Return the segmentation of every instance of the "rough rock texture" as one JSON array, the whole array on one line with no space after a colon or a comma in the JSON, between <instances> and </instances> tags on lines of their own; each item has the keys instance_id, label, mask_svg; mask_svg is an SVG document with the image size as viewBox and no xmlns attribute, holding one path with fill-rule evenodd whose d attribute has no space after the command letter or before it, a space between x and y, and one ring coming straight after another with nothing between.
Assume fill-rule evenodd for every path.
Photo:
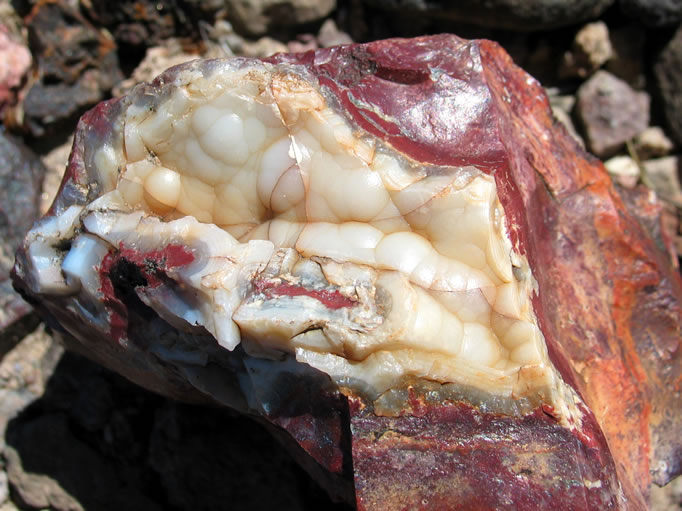
<instances>
[{"instance_id":1,"label":"rough rock texture","mask_svg":"<svg viewBox=\"0 0 682 511\"><path fill-rule=\"evenodd\" d=\"M678 145L682 145L682 26L680 26L672 38L654 62L654 74L658 90L662 100L662 108L671 134Z\"/></svg>"},{"instance_id":2,"label":"rough rock texture","mask_svg":"<svg viewBox=\"0 0 682 511\"><path fill-rule=\"evenodd\" d=\"M190 32L192 28L181 3L176 0L148 1L140 0L128 0L113 2L105 0L92 0L81 3L84 14L96 25L108 28L117 43L128 47L143 48L159 44L162 40L177 36L181 36Z\"/></svg>"},{"instance_id":3,"label":"rough rock texture","mask_svg":"<svg viewBox=\"0 0 682 511\"><path fill-rule=\"evenodd\" d=\"M407 16L415 12L432 17L443 18L495 28L526 31L540 30L572 25L597 17L612 4L614 0L556 0L549 2L542 0L492 0L484 2L470 0L451 2L440 0L433 2L426 2L422 0L364 0L368 5L400 13Z\"/></svg>"},{"instance_id":4,"label":"rough rock texture","mask_svg":"<svg viewBox=\"0 0 682 511\"><path fill-rule=\"evenodd\" d=\"M565 127L568 132L580 145L582 148L586 147L584 141L577 131L573 123L570 113L558 106L552 105L552 109L555 119Z\"/></svg>"},{"instance_id":5,"label":"rough rock texture","mask_svg":"<svg viewBox=\"0 0 682 511\"><path fill-rule=\"evenodd\" d=\"M651 27L656 27L675 24L682 21L682 0L619 0L619 5L624 13Z\"/></svg>"},{"instance_id":6,"label":"rough rock texture","mask_svg":"<svg viewBox=\"0 0 682 511\"><path fill-rule=\"evenodd\" d=\"M602 158L610 156L617 152L625 143L643 131L649 124L649 96L644 92L636 92L626 83L605 71L599 71L579 87L577 95L577 114L583 126L588 147L594 154Z\"/></svg>"},{"instance_id":7,"label":"rough rock texture","mask_svg":"<svg viewBox=\"0 0 682 511\"><path fill-rule=\"evenodd\" d=\"M37 68L37 78L26 94L23 103L23 114L18 116L27 131L34 136L39 137L45 134L47 130L54 132L65 124L69 127L85 110L106 97L108 92L121 78L115 43L111 38L95 28L82 17L77 10L71 8L64 2L54 2L46 0L36 4L26 19L29 33L29 43Z\"/></svg>"},{"instance_id":8,"label":"rough rock texture","mask_svg":"<svg viewBox=\"0 0 682 511\"><path fill-rule=\"evenodd\" d=\"M677 218L671 219L669 215L669 205L657 200L655 191L646 186L640 185L625 188L617 186L618 192L628 209L650 235L660 250L668 253L671 263L674 267L679 268L678 255L671 242L673 233L677 232Z\"/></svg>"},{"instance_id":9,"label":"rough rock texture","mask_svg":"<svg viewBox=\"0 0 682 511\"><path fill-rule=\"evenodd\" d=\"M0 454L4 447L4 435L9 421L31 402L41 396L44 392L48 381L63 351L62 346L50 336L43 324L27 335L10 351L3 355L0 364L0 432L3 436L0 442Z\"/></svg>"},{"instance_id":10,"label":"rough rock texture","mask_svg":"<svg viewBox=\"0 0 682 511\"><path fill-rule=\"evenodd\" d=\"M26 232L39 215L39 202L41 185L45 172L45 168L37 157L17 139L7 134L0 127L0 358L8 348L2 344L11 343L6 337L14 337L13 331L17 330L22 333L26 333L22 320L30 311L30 307L12 288L9 276L13 263L13 256ZM35 326L35 318L26 318L30 325Z\"/></svg>"},{"instance_id":11,"label":"rough rock texture","mask_svg":"<svg viewBox=\"0 0 682 511\"><path fill-rule=\"evenodd\" d=\"M16 511L10 502L5 502L3 490L9 498L9 483L6 471L7 467L5 456L5 450L6 430L9 422L13 419L32 402L41 396L45 390L46 384L64 348L51 338L42 325L27 335L7 353L0 340L0 511Z\"/></svg>"},{"instance_id":12,"label":"rough rock texture","mask_svg":"<svg viewBox=\"0 0 682 511\"><path fill-rule=\"evenodd\" d=\"M354 391L339 392L325 376L287 361L253 360L239 347L192 373L191 381L181 378L182 361L171 366L144 352L149 338L149 311L135 301L134 290L120 281L116 298L123 309L127 349L108 338L96 338L92 329L65 308L70 298L40 299L41 312L71 332L70 346L114 368L135 381L165 394L199 402L216 401L260 416L279 428L280 439L334 496L357 501L358 509L386 510L410 508L451 509L494 508L537 509L539 501L556 509L644 509L651 480L663 484L680 473L682 398L671 391L681 384L680 338L682 283L669 260L636 217L627 210L600 162L587 155L552 119L549 103L538 83L513 65L507 54L491 41L465 41L450 35L408 40L393 40L270 58L270 62L297 64L311 72L357 128L376 136L400 154L427 165L474 165L495 178L513 244L529 260L540 291L532 301L553 363L584 400L581 423L564 428L551 407L541 405L525 416L490 413L487 402L461 398L444 400L439 386L408 385L396 412L386 415ZM122 105L116 100L98 106L83 117L63 188L53 212L92 200L96 186L86 191L88 142L108 135ZM113 256L133 275L151 271L137 254L118 253ZM19 252L15 284L29 295L24 252ZM158 259L153 271L163 275L175 262ZM252 386L255 373L268 378L268 383ZM158 82L173 80L175 69Z\"/></svg>"},{"instance_id":13,"label":"rough rock texture","mask_svg":"<svg viewBox=\"0 0 682 511\"><path fill-rule=\"evenodd\" d=\"M317 21L322 19L336 7L336 0L262 0L247 2L236 0L225 0L229 21L234 24L237 31L252 35L261 35L273 28L300 25Z\"/></svg>"}]
</instances>

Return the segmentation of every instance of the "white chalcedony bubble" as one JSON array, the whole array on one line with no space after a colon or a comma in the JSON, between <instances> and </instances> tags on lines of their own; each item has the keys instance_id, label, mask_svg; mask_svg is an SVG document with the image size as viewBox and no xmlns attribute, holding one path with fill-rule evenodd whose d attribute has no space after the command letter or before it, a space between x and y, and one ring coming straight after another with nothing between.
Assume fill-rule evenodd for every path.
<instances>
[{"instance_id":1,"label":"white chalcedony bubble","mask_svg":"<svg viewBox=\"0 0 682 511\"><path fill-rule=\"evenodd\" d=\"M210 104L205 104L195 109L195 110L192 116L192 128L196 135L201 136L210 130L218 119L223 113L223 111Z\"/></svg>"},{"instance_id":2,"label":"white chalcedony bubble","mask_svg":"<svg viewBox=\"0 0 682 511\"><path fill-rule=\"evenodd\" d=\"M264 124L254 117L247 117L244 121L244 138L251 153L257 153L262 151L266 140L267 132Z\"/></svg>"},{"instance_id":3,"label":"white chalcedony bubble","mask_svg":"<svg viewBox=\"0 0 682 511\"><path fill-rule=\"evenodd\" d=\"M421 179L425 176L420 173L408 168L400 163L397 159L385 154L376 154L373 159L371 166L381 177L387 191L399 191Z\"/></svg>"},{"instance_id":4,"label":"white chalcedony bubble","mask_svg":"<svg viewBox=\"0 0 682 511\"><path fill-rule=\"evenodd\" d=\"M205 152L205 151L197 139L189 139L185 146L185 152L187 159L191 164L188 171L184 175L197 178L210 185L216 185L224 179L225 175L225 166Z\"/></svg>"},{"instance_id":5,"label":"white chalcedony bubble","mask_svg":"<svg viewBox=\"0 0 682 511\"><path fill-rule=\"evenodd\" d=\"M147 154L147 150L141 137L137 124L126 124L124 132L125 151L128 162L135 162L143 159Z\"/></svg>"},{"instance_id":6,"label":"white chalcedony bubble","mask_svg":"<svg viewBox=\"0 0 682 511\"><path fill-rule=\"evenodd\" d=\"M153 209L161 208L167 210L175 208L177 204L182 190L181 177L177 172L163 167L156 167L152 172L147 175L144 186L146 200L149 202Z\"/></svg>"},{"instance_id":7,"label":"white chalcedony bubble","mask_svg":"<svg viewBox=\"0 0 682 511\"><path fill-rule=\"evenodd\" d=\"M492 331L483 325L474 323L464 323L463 330L462 346L460 356L469 361L485 366L491 366L500 358L500 346Z\"/></svg>"},{"instance_id":8,"label":"white chalcedony bubble","mask_svg":"<svg viewBox=\"0 0 682 511\"><path fill-rule=\"evenodd\" d=\"M285 137L277 141L265 150L262 155L257 184L258 196L263 205L267 208L271 207L272 194L280 179L286 171L296 164L291 154L291 141Z\"/></svg>"},{"instance_id":9,"label":"white chalcedony bubble","mask_svg":"<svg viewBox=\"0 0 682 511\"><path fill-rule=\"evenodd\" d=\"M232 350L239 340L240 331L226 310L238 311L239 327L268 341L261 344L293 353L308 361L316 358L307 351L338 357L324 362L353 371L339 361L345 357L364 370L364 377L382 385L404 374L481 386L488 385L510 395L520 377L513 372L525 366L542 364L546 357L542 335L535 323L529 298L533 278L519 283L512 272L513 249L506 235L504 212L497 197L495 179L472 167L429 167L396 155L383 143L355 130L312 86L283 76L259 78L242 74L237 78L212 78L203 85L191 83L154 108L130 107L124 134L127 162L122 166L111 148L101 149L96 162L103 175L116 177L122 202L165 219L159 225L192 227L192 232L212 236L218 228L230 242L229 254L213 244L206 263L213 273L203 270L200 287L206 328L220 336L222 345ZM239 302L254 293L248 279L272 274L279 285L308 285L341 301L341 309L329 309L313 297L295 294L279 300L263 292L250 308ZM146 239L179 236L158 226L145 232ZM265 258L263 248L278 249L277 264ZM294 258L300 262L287 267L284 262ZM527 263L517 257L529 277ZM248 266L257 258L260 266Z\"/></svg>"},{"instance_id":10,"label":"white chalcedony bubble","mask_svg":"<svg viewBox=\"0 0 682 511\"><path fill-rule=\"evenodd\" d=\"M532 344L538 332L535 326L528 322L522 321L514 321L503 334L502 340L504 344L509 350L513 350L518 347L524 344Z\"/></svg>"},{"instance_id":11,"label":"white chalcedony bubble","mask_svg":"<svg viewBox=\"0 0 682 511\"><path fill-rule=\"evenodd\" d=\"M339 261L350 261L360 264L375 265L375 248L383 236L382 232L367 224L355 222L350 222L338 225L330 223L319 222L307 224L301 233L295 248L306 257L317 256L329 257Z\"/></svg>"},{"instance_id":12,"label":"white chalcedony bubble","mask_svg":"<svg viewBox=\"0 0 682 511\"><path fill-rule=\"evenodd\" d=\"M384 187L380 175L366 167L361 167L345 170L336 174L328 187L326 195L331 208L339 218L348 221L355 221L368 222L376 218L390 201L390 196Z\"/></svg>"},{"instance_id":13,"label":"white chalcedony bubble","mask_svg":"<svg viewBox=\"0 0 682 511\"><path fill-rule=\"evenodd\" d=\"M397 270L409 276L427 257L433 253L433 249L428 241L420 235L409 232L397 232L384 237L377 246L376 251L376 255L377 263L383 267Z\"/></svg>"},{"instance_id":14,"label":"white chalcedony bubble","mask_svg":"<svg viewBox=\"0 0 682 511\"><path fill-rule=\"evenodd\" d=\"M518 287L515 282L498 285L494 309L499 313L512 318L521 319L523 311L522 310L523 304L519 292Z\"/></svg>"},{"instance_id":15,"label":"white chalcedony bubble","mask_svg":"<svg viewBox=\"0 0 682 511\"><path fill-rule=\"evenodd\" d=\"M181 188L176 207L179 212L191 216L202 222L212 223L213 219L213 215L215 196L214 188L204 183L199 179L185 176L181 176Z\"/></svg>"},{"instance_id":16,"label":"white chalcedony bubble","mask_svg":"<svg viewBox=\"0 0 682 511\"><path fill-rule=\"evenodd\" d=\"M272 192L271 196L270 207L275 214L282 214L293 209L305 199L305 188L299 167L296 165L291 165L280 177ZM305 218L300 219L305 221Z\"/></svg>"},{"instance_id":17,"label":"white chalcedony bubble","mask_svg":"<svg viewBox=\"0 0 682 511\"><path fill-rule=\"evenodd\" d=\"M229 165L240 165L244 163L248 157L248 146L244 140L243 123L240 117L235 113L227 112L223 112L208 130L204 134L200 136L199 141L202 148L208 155Z\"/></svg>"}]
</instances>

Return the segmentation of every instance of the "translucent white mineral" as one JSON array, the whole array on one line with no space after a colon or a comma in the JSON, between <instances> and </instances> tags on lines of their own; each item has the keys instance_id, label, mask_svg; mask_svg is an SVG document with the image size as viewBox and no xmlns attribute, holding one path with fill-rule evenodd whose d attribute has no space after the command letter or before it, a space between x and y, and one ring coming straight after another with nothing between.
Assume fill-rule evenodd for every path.
<instances>
[{"instance_id":1,"label":"translucent white mineral","mask_svg":"<svg viewBox=\"0 0 682 511\"><path fill-rule=\"evenodd\" d=\"M109 251L129 249L144 253L172 245L184 246L193 256L193 262L166 271L174 286L138 288L140 299L177 328L206 328L224 349L233 350L240 342L253 356L274 357L283 351L349 385L358 380L381 393L408 377L463 384L511 398L541 395L561 411L568 393L551 363L530 302L535 284L527 262L516 252L509 239L494 179L474 167L432 167L408 160L378 140L354 128L326 98L316 80L291 68L237 59L217 65L195 63L185 66L155 90L142 84L126 100L118 135L93 148L87 171L100 188L99 197L81 210L71 209L39 225L30 236L40 240L30 258L37 272L36 291L48 293L85 293L95 297L101 287L97 271ZM68 256L50 260L50 239L73 238Z\"/></svg>"}]
</instances>

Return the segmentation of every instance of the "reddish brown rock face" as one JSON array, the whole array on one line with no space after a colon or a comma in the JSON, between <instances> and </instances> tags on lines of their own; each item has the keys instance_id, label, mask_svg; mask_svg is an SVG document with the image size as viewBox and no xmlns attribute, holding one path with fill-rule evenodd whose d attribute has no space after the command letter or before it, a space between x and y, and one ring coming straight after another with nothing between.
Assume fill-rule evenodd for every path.
<instances>
[{"instance_id":1,"label":"reddish brown rock face","mask_svg":"<svg viewBox=\"0 0 682 511\"><path fill-rule=\"evenodd\" d=\"M264 63L248 60L195 62L171 70L125 98L102 104L82 117L62 190L48 216L28 234L15 266L15 286L67 332L69 345L148 387L180 399L218 403L264 418L332 495L356 502L358 509L645 509L650 482L663 484L680 473L680 280L666 253L624 205L599 162L582 151L553 119L540 84L519 69L496 43L436 36L411 40L393 40L273 57Z\"/></svg>"}]
</instances>

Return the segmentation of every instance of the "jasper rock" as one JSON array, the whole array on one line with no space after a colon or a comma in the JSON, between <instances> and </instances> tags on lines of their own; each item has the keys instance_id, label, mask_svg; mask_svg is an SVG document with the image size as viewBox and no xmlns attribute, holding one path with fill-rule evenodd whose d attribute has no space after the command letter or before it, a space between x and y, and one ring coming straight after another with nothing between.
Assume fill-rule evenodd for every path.
<instances>
[{"instance_id":1,"label":"jasper rock","mask_svg":"<svg viewBox=\"0 0 682 511\"><path fill-rule=\"evenodd\" d=\"M634 91L628 84L605 71L599 71L579 87L577 94L577 113L583 127L589 150L601 158L611 156L624 146L625 142L633 138L646 129L649 123L649 109L650 97L644 92Z\"/></svg>"},{"instance_id":2,"label":"jasper rock","mask_svg":"<svg viewBox=\"0 0 682 511\"><path fill-rule=\"evenodd\" d=\"M484 2L473 0L453 2L426 2L419 0L400 1L396 0L365 0L367 5L413 17L419 15L432 18L449 19L460 22L475 24L492 28L502 28L517 31L536 31L577 24L597 17L612 4L614 0L601 0L595 1L579 0L575 1L567 0L552 1L540 0L525 1L521 0L495 0Z\"/></svg>"},{"instance_id":3,"label":"jasper rock","mask_svg":"<svg viewBox=\"0 0 682 511\"><path fill-rule=\"evenodd\" d=\"M13 282L53 324L61 324L67 345L153 390L191 402L219 404L261 418L330 494L364 509L645 509L650 483L664 484L680 473L680 396L672 390L679 384L682 282L669 259L619 197L601 163L586 154L554 119L541 85L518 68L496 43L440 36L345 46L270 58L197 61L172 68L151 83L138 86L127 96L101 104L81 118L63 186L49 214L32 229L18 253Z\"/></svg>"},{"instance_id":4,"label":"jasper rock","mask_svg":"<svg viewBox=\"0 0 682 511\"><path fill-rule=\"evenodd\" d=\"M657 89L662 101L662 110L672 137L678 145L682 145L682 44L682 25L656 58L654 64L654 74Z\"/></svg>"},{"instance_id":5,"label":"jasper rock","mask_svg":"<svg viewBox=\"0 0 682 511\"><path fill-rule=\"evenodd\" d=\"M637 218L639 222L650 234L660 250L668 253L673 266L679 269L678 253L675 249L674 240L678 226L677 218L669 213L669 207L660 201L655 200L655 191L644 185L626 188L617 186L618 191L629 211ZM656 491L656 487L651 490Z\"/></svg>"}]
</instances>

